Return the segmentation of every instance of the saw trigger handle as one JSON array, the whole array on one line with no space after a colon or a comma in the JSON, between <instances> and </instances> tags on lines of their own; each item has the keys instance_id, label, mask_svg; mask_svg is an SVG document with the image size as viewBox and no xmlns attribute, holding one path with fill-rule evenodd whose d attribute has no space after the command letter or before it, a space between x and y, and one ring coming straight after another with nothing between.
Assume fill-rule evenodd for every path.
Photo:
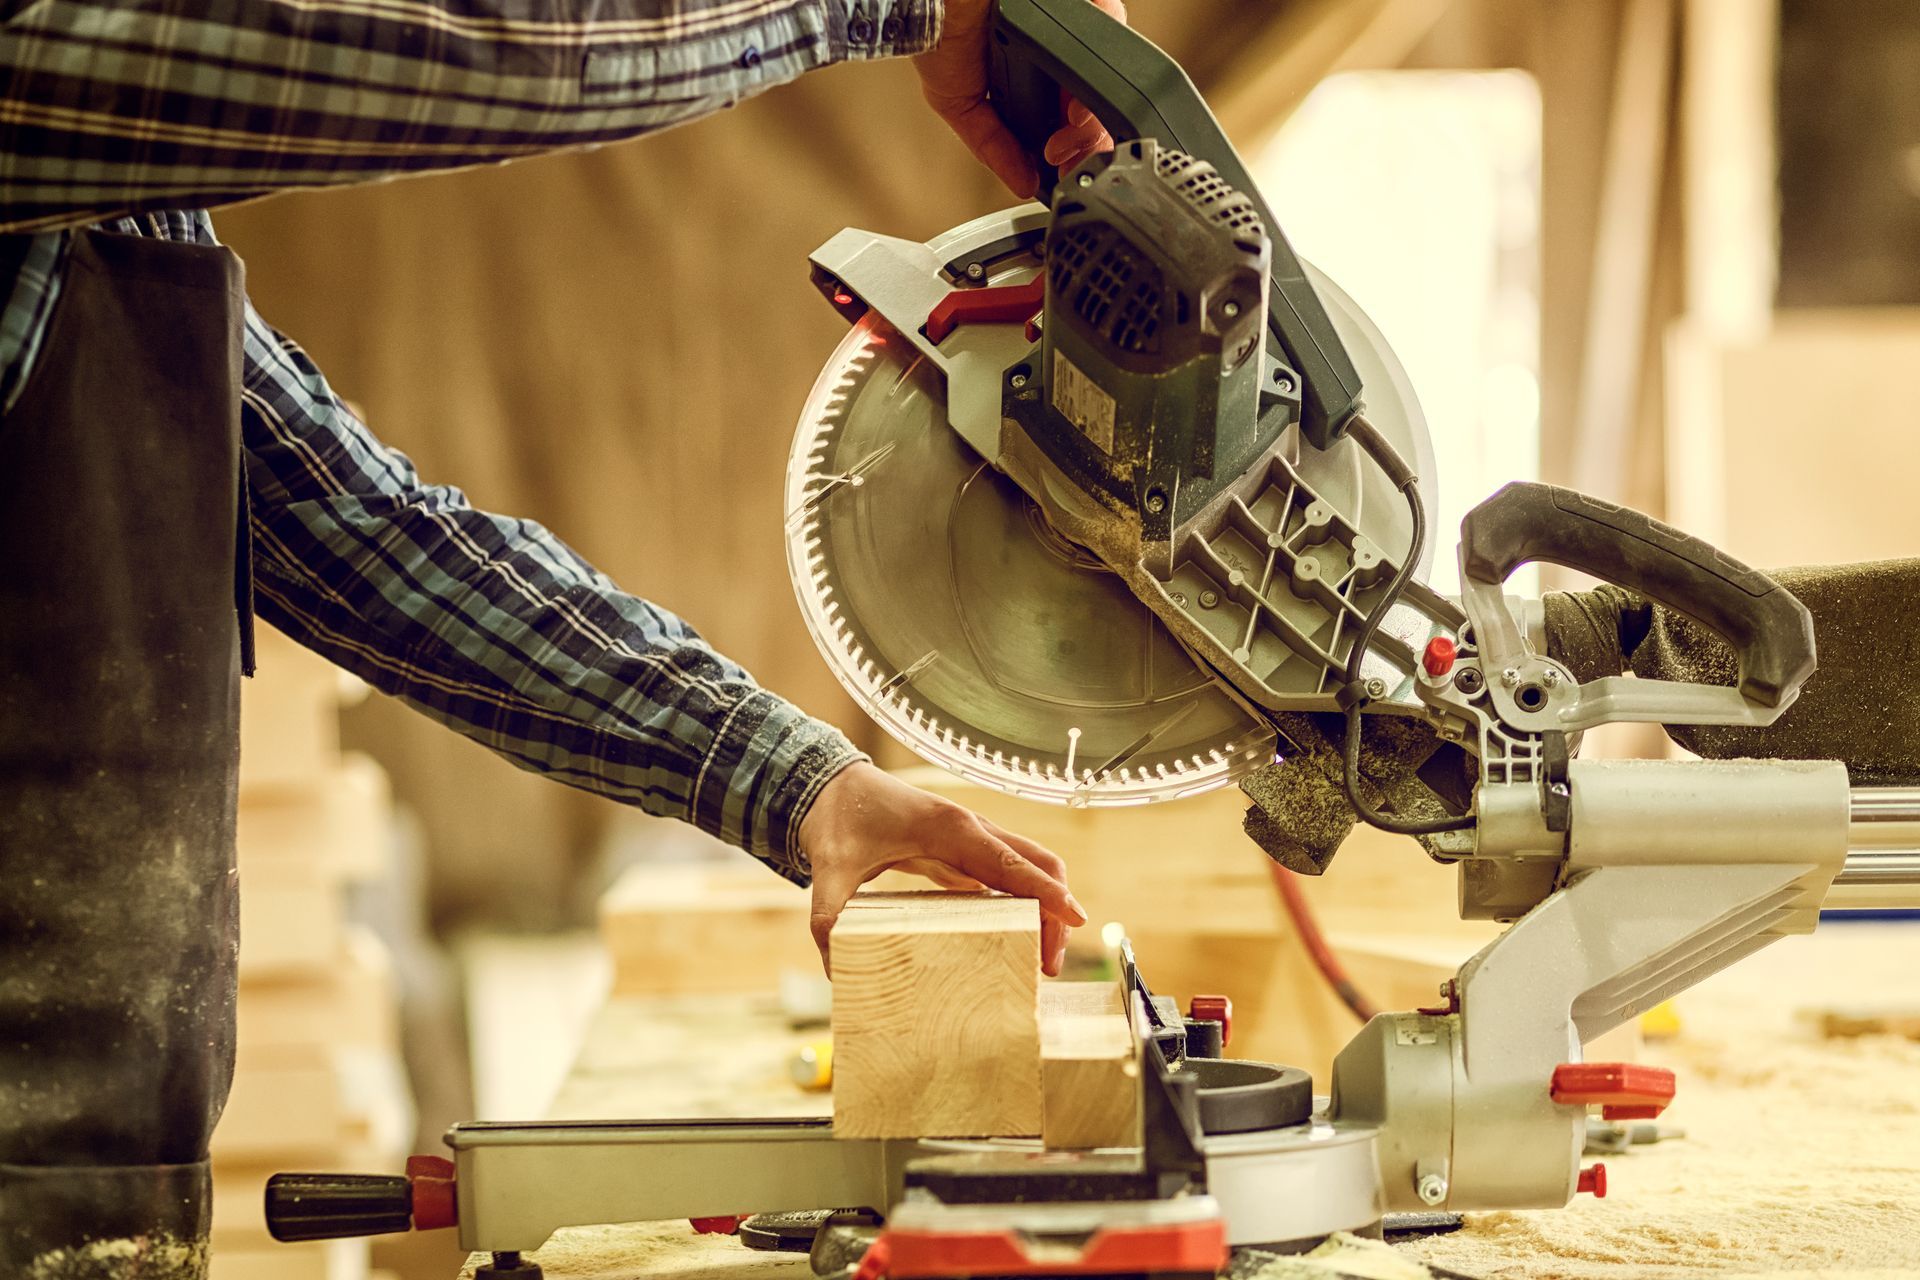
<instances>
[{"instance_id":1,"label":"saw trigger handle","mask_svg":"<svg viewBox=\"0 0 1920 1280\"><path fill-rule=\"evenodd\" d=\"M1735 650L1739 663L1738 691L1749 701L1776 708L1791 701L1817 664L1811 613L1795 596L1765 574L1740 563L1703 540L1674 529L1638 511L1552 485L1514 481L1473 509L1462 522L1460 549L1463 574L1477 582L1496 587L1523 563L1542 561L1574 569L1635 592L1715 632Z\"/></svg>"}]
</instances>

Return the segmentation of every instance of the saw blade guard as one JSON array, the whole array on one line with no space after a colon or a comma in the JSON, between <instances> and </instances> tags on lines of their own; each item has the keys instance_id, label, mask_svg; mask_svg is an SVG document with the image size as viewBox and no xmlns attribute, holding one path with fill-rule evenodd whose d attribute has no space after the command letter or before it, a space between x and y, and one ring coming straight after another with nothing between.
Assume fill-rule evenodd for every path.
<instances>
[{"instance_id":1,"label":"saw blade guard","mask_svg":"<svg viewBox=\"0 0 1920 1280\"><path fill-rule=\"evenodd\" d=\"M1077 805L1120 805L1168 799L1213 789L1273 760L1273 732L1162 624L1120 576L1057 531L1034 500L989 462L998 422L997 395L984 422L967 417L980 370L1004 370L1026 344L1017 324L963 326L936 344L912 320L951 289L952 264L989 257L976 280L981 286L1020 285L1035 277L1041 216L1030 206L977 220L925 245L846 231L815 258L836 283L831 299L858 297L866 311L826 366L803 411L789 464L786 497L789 566L805 622L837 678L867 713L917 755L983 785L1041 800ZM1412 387L1381 336L1348 297L1315 272L1313 280L1369 384L1369 416L1418 467L1432 500L1432 452ZM1327 502L1382 546L1406 545L1405 504L1350 441L1322 451L1295 441L1287 456ZM1425 617L1396 609L1383 631L1409 645L1425 642ZM1397 687L1407 675L1401 663L1380 664Z\"/></svg>"}]
</instances>

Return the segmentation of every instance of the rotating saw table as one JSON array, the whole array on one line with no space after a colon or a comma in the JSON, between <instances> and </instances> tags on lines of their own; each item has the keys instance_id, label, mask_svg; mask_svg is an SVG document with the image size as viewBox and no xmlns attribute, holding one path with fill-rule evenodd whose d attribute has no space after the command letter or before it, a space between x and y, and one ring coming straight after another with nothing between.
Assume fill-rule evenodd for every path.
<instances>
[{"instance_id":1,"label":"rotating saw table","mask_svg":"<svg viewBox=\"0 0 1920 1280\"><path fill-rule=\"evenodd\" d=\"M1627 1277L1777 1275L1910 1276L1920 1267L1920 1044L1889 1038L1833 1042L1814 1040L1794 1020L1795 1008L1846 992L1850 1002L1909 997L1920 962L1920 925L1859 924L1790 939L1691 992L1680 1005L1686 1028L1680 1039L1650 1049L1648 1060L1677 1070L1683 1086L1668 1119L1686 1129L1687 1138L1607 1159L1615 1171L1611 1196L1601 1203L1586 1197L1565 1210L1470 1215L1467 1231L1402 1249L1453 1271L1480 1276L1622 1280ZM600 1011L550 1115L558 1120L623 1116L826 1115L831 1100L792 1088L785 1075L785 1057L809 1036L788 1029L771 997L616 998ZM566 1230L535 1255L551 1280L809 1280L805 1256L754 1252L729 1237L695 1235L684 1221Z\"/></svg>"}]
</instances>

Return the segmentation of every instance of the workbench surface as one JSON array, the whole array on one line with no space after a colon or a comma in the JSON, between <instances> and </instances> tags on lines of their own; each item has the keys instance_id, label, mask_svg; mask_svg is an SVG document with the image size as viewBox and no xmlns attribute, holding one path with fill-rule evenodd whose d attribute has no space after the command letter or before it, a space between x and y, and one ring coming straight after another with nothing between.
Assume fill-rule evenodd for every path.
<instances>
[{"instance_id":1,"label":"workbench surface","mask_svg":"<svg viewBox=\"0 0 1920 1280\"><path fill-rule=\"evenodd\" d=\"M1647 1060L1676 1069L1680 1095L1664 1121L1686 1128L1686 1139L1607 1158L1612 1192L1604 1202L1582 1197L1565 1210L1471 1215L1466 1231L1409 1248L1412 1256L1473 1276L1592 1280L1745 1275L1913 1276L1920 1273L1920 1044L1889 1036L1824 1042L1794 1016L1800 1007L1920 1000L1920 924L1824 926L1819 936L1785 940L1681 998L1681 1036L1648 1048ZM786 1028L772 998L615 999L602 1010L551 1113L556 1119L827 1114L828 1097L799 1091L785 1077L785 1058L809 1037ZM758 1254L725 1237L697 1236L677 1222L568 1230L537 1254L549 1280L799 1280L808 1275L804 1256Z\"/></svg>"}]
</instances>

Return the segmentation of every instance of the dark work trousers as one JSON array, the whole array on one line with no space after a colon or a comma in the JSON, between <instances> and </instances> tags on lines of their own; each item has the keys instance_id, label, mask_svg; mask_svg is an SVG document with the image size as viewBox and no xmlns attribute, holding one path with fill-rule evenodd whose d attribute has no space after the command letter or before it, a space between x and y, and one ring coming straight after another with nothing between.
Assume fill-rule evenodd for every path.
<instances>
[{"instance_id":1,"label":"dark work trousers","mask_svg":"<svg viewBox=\"0 0 1920 1280\"><path fill-rule=\"evenodd\" d=\"M234 841L239 661L250 612L235 613L246 594L238 433L242 271L227 249L85 231L75 235L50 331L16 405L0 421L0 1276L53 1280L179 1280L204 1276L209 1206L208 1141L231 1082L237 935Z\"/></svg>"}]
</instances>

